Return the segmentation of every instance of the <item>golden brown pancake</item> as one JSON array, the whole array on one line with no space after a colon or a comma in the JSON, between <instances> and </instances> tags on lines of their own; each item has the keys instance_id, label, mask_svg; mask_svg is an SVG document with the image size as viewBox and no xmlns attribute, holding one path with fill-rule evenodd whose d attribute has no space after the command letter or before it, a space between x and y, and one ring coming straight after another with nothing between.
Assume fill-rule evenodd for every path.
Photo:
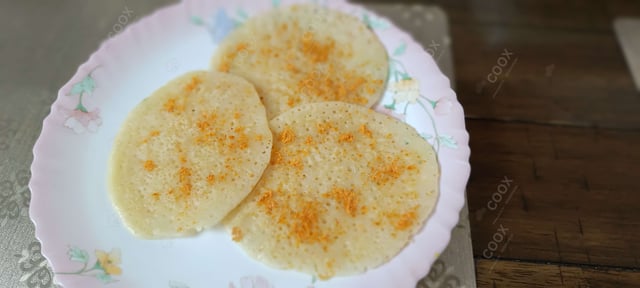
<instances>
[{"instance_id":1,"label":"golden brown pancake","mask_svg":"<svg viewBox=\"0 0 640 288\"><path fill-rule=\"evenodd\" d=\"M110 197L125 223L136 236L147 238L163 238L187 235L215 225L249 194L269 162L272 140L264 108L253 86L242 78L228 74L214 72L196 71L180 76L159 89L133 109L122 126L114 143L109 167Z\"/></svg>"},{"instance_id":2,"label":"golden brown pancake","mask_svg":"<svg viewBox=\"0 0 640 288\"><path fill-rule=\"evenodd\" d=\"M434 208L438 194L438 166L434 150L413 128L388 116L374 112L368 108L341 102L325 102L301 105L284 113L270 121L274 142L271 162L253 191L223 222L231 232L233 240L238 242L249 255L273 267L284 269L293 269L325 278L359 273L385 263L398 253L422 227Z\"/></svg>"},{"instance_id":3,"label":"golden brown pancake","mask_svg":"<svg viewBox=\"0 0 640 288\"><path fill-rule=\"evenodd\" d=\"M358 19L349 15L312 4L305 4L280 8L251 18L225 38L216 50L212 60L212 69L235 74L245 78L254 84L267 110L267 114L270 119L300 104L327 101L342 101L370 107L379 100L384 90L388 72L388 59L386 50L373 31L369 29Z\"/></svg>"}]
</instances>

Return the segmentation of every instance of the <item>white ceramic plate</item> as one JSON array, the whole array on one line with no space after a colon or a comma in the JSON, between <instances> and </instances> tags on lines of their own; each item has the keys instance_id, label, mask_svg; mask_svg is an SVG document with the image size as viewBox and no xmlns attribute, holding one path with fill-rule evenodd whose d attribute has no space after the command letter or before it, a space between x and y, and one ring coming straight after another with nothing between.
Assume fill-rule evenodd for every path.
<instances>
[{"instance_id":1,"label":"white ceramic plate","mask_svg":"<svg viewBox=\"0 0 640 288\"><path fill-rule=\"evenodd\" d=\"M376 109L405 121L416 128L437 150L441 169L440 194L435 211L423 229L400 254L384 265L354 277L339 277L325 282L297 272L271 269L251 259L220 229L205 232L193 238L151 241L134 238L122 224L108 197L105 182L108 157L115 134L129 111L145 97L169 80L189 70L207 69L211 55L221 38L251 15L290 2L266 0L224 1L189 0L163 9L131 25L123 32L105 42L61 89L49 115L44 121L42 133L35 146L30 186L32 193L30 214L36 225L36 235L42 242L42 252L52 263L56 282L68 288L105 287L201 288L222 287L260 288L273 287L387 287L412 288L428 271L430 266L449 242L451 231L458 221L458 214L464 202L464 191L470 171L468 161L469 151L463 111L447 79L439 70L432 58L406 33L393 26L389 21L359 7L339 1L314 1L320 4L352 14L363 20L379 35L391 57L391 76L388 91Z\"/></svg>"}]
</instances>

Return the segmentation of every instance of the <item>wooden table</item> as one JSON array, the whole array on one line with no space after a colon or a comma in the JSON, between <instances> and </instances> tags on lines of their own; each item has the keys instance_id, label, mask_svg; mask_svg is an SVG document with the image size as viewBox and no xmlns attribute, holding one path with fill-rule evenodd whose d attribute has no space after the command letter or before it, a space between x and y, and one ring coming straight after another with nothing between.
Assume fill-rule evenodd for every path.
<instances>
[{"instance_id":1,"label":"wooden table","mask_svg":"<svg viewBox=\"0 0 640 288\"><path fill-rule=\"evenodd\" d=\"M640 16L640 2L631 0L593 1L507 0L481 1L443 0L426 2L441 6L448 13L451 26L457 92L467 114L467 127L471 135L472 169L468 192L478 287L640 287L640 182L635 182L640 175L640 126L640 93L635 89L612 29L612 20L618 16ZM11 176L18 215L2 215L5 231L16 234L33 232L26 215L28 167L31 157L31 145L41 124L35 120L9 127L4 117L42 119L49 110L29 107L48 107L54 97L52 93L73 74L75 67L67 63L82 63L113 28L115 18L127 4L134 9L136 18L149 13L139 1L124 1L103 11L104 19L92 19L86 2L58 1L24 1L13 7L9 1L0 1L0 22L6 31L22 31L16 34L1 33L0 91L6 103L25 101L21 107L0 107L0 145L2 173ZM37 242L23 244L7 233L7 261L18 264L24 258L35 264L43 263ZM37 266L20 267L25 275L36 275L38 280L51 284ZM5 276L0 272L0 284L12 283ZM71 13L79 21L63 21ZM30 14L34 17L13 17L16 13ZM391 1L360 0L366 3ZM50 13L64 10L69 13Z\"/></svg>"},{"instance_id":2,"label":"wooden table","mask_svg":"<svg viewBox=\"0 0 640 288\"><path fill-rule=\"evenodd\" d=\"M471 162L472 172L468 187L469 205L478 287L640 287L640 103L640 94L635 88L612 28L613 18L620 16L640 16L640 1L527 1L479 1L443 0L428 2L441 6L448 13L451 27L458 96L465 109L472 153Z\"/></svg>"}]
</instances>

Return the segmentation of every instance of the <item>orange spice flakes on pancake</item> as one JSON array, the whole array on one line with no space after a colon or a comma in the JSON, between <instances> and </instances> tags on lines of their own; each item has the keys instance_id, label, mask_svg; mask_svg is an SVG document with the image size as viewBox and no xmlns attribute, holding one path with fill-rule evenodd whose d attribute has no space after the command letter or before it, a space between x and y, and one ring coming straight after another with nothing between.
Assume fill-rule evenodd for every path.
<instances>
[{"instance_id":1,"label":"orange spice flakes on pancake","mask_svg":"<svg viewBox=\"0 0 640 288\"><path fill-rule=\"evenodd\" d=\"M385 87L388 71L388 57L384 47L374 32L369 29L356 17L313 4L300 4L270 11L250 18L226 37L216 49L211 62L211 69L238 75L245 78L255 85L265 106L270 119L290 109L302 104L324 101L341 101L370 107L380 99Z\"/></svg>"},{"instance_id":2,"label":"orange spice flakes on pancake","mask_svg":"<svg viewBox=\"0 0 640 288\"><path fill-rule=\"evenodd\" d=\"M413 128L388 116L372 112L367 108L343 102L323 102L300 105L271 120L270 125L274 135L272 161L251 194L224 220L223 224L230 229L237 227L242 230L244 237L237 242L247 253L276 268L293 269L325 279L336 276L356 274L380 265L395 256L421 228L431 213L437 199L438 167L434 150Z\"/></svg>"},{"instance_id":3,"label":"orange spice flakes on pancake","mask_svg":"<svg viewBox=\"0 0 640 288\"><path fill-rule=\"evenodd\" d=\"M269 162L272 140L265 109L252 85L241 77L217 72L195 71L178 77L156 91L133 109L122 126L115 140L109 166L109 192L113 203L126 224L135 235L145 238L167 238L192 234L215 225L249 194Z\"/></svg>"}]
</instances>

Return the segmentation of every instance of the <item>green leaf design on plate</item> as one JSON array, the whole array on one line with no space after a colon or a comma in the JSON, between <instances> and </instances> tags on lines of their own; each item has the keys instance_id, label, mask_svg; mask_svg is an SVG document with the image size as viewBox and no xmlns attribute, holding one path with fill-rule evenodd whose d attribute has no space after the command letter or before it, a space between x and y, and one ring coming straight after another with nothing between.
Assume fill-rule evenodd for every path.
<instances>
[{"instance_id":1,"label":"green leaf design on plate","mask_svg":"<svg viewBox=\"0 0 640 288\"><path fill-rule=\"evenodd\" d=\"M104 271L104 269L100 263L101 262L97 261L96 262L92 268L89 270L100 270Z\"/></svg>"},{"instance_id":2,"label":"green leaf design on plate","mask_svg":"<svg viewBox=\"0 0 640 288\"><path fill-rule=\"evenodd\" d=\"M368 26L371 29L383 29L388 27L387 23L381 20L378 20L365 13L363 13L363 21L367 27Z\"/></svg>"},{"instance_id":3,"label":"green leaf design on plate","mask_svg":"<svg viewBox=\"0 0 640 288\"><path fill-rule=\"evenodd\" d=\"M406 43L403 43L395 49L393 53L393 56L399 56L403 55L406 51L407 45Z\"/></svg>"},{"instance_id":4,"label":"green leaf design on plate","mask_svg":"<svg viewBox=\"0 0 640 288\"><path fill-rule=\"evenodd\" d=\"M395 111L396 107L395 104L396 106L396 100L394 99L391 104L387 104L383 105L385 108L390 110Z\"/></svg>"},{"instance_id":5,"label":"green leaf design on plate","mask_svg":"<svg viewBox=\"0 0 640 288\"><path fill-rule=\"evenodd\" d=\"M244 22L244 20L248 19L249 16L248 15L243 9L238 9L237 12L238 17Z\"/></svg>"},{"instance_id":6,"label":"green leaf design on plate","mask_svg":"<svg viewBox=\"0 0 640 288\"><path fill-rule=\"evenodd\" d=\"M84 250L80 249L76 247L71 247L68 252L69 258L72 261L84 263L87 263L89 258L89 254Z\"/></svg>"},{"instance_id":7,"label":"green leaf design on plate","mask_svg":"<svg viewBox=\"0 0 640 288\"><path fill-rule=\"evenodd\" d=\"M398 72L402 79L403 80L410 80L413 78L410 75L404 72Z\"/></svg>"},{"instance_id":8,"label":"green leaf design on plate","mask_svg":"<svg viewBox=\"0 0 640 288\"><path fill-rule=\"evenodd\" d=\"M433 135L424 133L420 133L420 136L426 140L429 140L433 138Z\"/></svg>"},{"instance_id":9,"label":"green leaf design on plate","mask_svg":"<svg viewBox=\"0 0 640 288\"><path fill-rule=\"evenodd\" d=\"M190 18L190 22L194 24L199 26L203 26L205 24L203 19L201 17L197 16L191 16Z\"/></svg>"},{"instance_id":10,"label":"green leaf design on plate","mask_svg":"<svg viewBox=\"0 0 640 288\"><path fill-rule=\"evenodd\" d=\"M280 5L280 0L272 0L272 4L274 8L278 8Z\"/></svg>"},{"instance_id":11,"label":"green leaf design on plate","mask_svg":"<svg viewBox=\"0 0 640 288\"><path fill-rule=\"evenodd\" d=\"M438 141L445 146L451 148L456 149L458 148L457 143L453 137L449 135L445 135L443 134L438 136Z\"/></svg>"},{"instance_id":12,"label":"green leaf design on plate","mask_svg":"<svg viewBox=\"0 0 640 288\"><path fill-rule=\"evenodd\" d=\"M424 99L430 104L433 109L435 109L437 105L438 101L434 101L429 99L425 97L422 98Z\"/></svg>"},{"instance_id":13,"label":"green leaf design on plate","mask_svg":"<svg viewBox=\"0 0 640 288\"><path fill-rule=\"evenodd\" d=\"M88 74L83 80L79 82L74 84L70 92L70 95L76 95L92 93L94 91L95 87L95 82L93 78L92 79L91 74Z\"/></svg>"},{"instance_id":14,"label":"green leaf design on plate","mask_svg":"<svg viewBox=\"0 0 640 288\"><path fill-rule=\"evenodd\" d=\"M103 272L102 273L96 274L96 278L101 282L105 284L112 282L113 282L113 280L110 275L107 274Z\"/></svg>"},{"instance_id":15,"label":"green leaf design on plate","mask_svg":"<svg viewBox=\"0 0 640 288\"><path fill-rule=\"evenodd\" d=\"M372 30L373 28L373 26L370 18L368 14L364 13L363 16L363 21L367 27L371 28Z\"/></svg>"}]
</instances>

